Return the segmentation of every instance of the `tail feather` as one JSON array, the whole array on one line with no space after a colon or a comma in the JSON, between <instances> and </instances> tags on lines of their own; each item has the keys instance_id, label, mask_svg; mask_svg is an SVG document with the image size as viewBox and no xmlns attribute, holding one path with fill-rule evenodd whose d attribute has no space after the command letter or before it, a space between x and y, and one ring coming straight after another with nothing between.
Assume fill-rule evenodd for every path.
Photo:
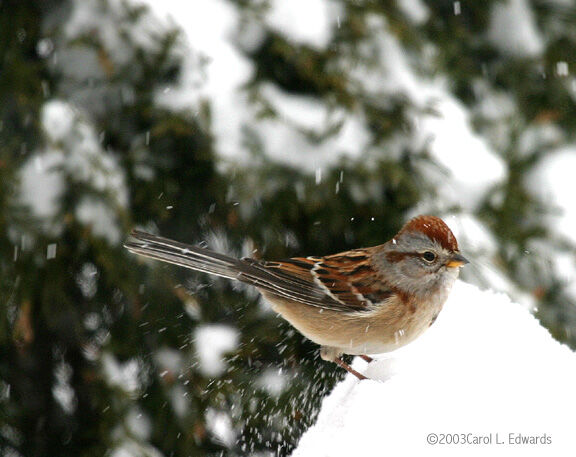
<instances>
[{"instance_id":1,"label":"tail feather","mask_svg":"<svg viewBox=\"0 0 576 457\"><path fill-rule=\"evenodd\" d=\"M131 252L191 269L251 284L262 291L266 291L285 299L329 309L343 305L327 294L324 289L318 286L311 275L308 281L297 275L288 274L280 270L277 263L261 262L250 258L237 259L216 252L186 244L158 236L135 230L124 245Z\"/></svg>"},{"instance_id":2,"label":"tail feather","mask_svg":"<svg viewBox=\"0 0 576 457\"><path fill-rule=\"evenodd\" d=\"M205 249L182 243L158 236L139 231L133 230L130 239L123 245L130 251L144 256L200 271L232 279L238 279L238 275L242 267L242 261L222 254Z\"/></svg>"}]
</instances>

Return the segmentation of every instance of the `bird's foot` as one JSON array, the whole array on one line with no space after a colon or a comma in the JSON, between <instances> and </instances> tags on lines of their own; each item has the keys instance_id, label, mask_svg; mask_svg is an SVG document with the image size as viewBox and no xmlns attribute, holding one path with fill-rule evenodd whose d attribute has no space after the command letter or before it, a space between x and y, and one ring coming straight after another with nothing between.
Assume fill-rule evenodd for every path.
<instances>
[{"instance_id":1,"label":"bird's foot","mask_svg":"<svg viewBox=\"0 0 576 457\"><path fill-rule=\"evenodd\" d=\"M334 358L334 362L347 371L355 376L360 380L368 379L370 379L365 376L357 371L339 357Z\"/></svg>"}]
</instances>

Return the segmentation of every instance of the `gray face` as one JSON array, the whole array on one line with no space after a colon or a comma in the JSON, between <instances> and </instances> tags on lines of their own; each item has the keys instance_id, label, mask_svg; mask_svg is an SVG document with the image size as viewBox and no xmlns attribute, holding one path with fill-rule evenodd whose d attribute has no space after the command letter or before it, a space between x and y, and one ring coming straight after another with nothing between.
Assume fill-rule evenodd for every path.
<instances>
[{"instance_id":1,"label":"gray face","mask_svg":"<svg viewBox=\"0 0 576 457\"><path fill-rule=\"evenodd\" d=\"M402 264L403 271L407 276L417 278L432 273L437 272L443 268L453 255L453 253L445 249L437 242L420 233L405 234L398 238L396 244L397 252L409 254L404 257Z\"/></svg>"},{"instance_id":2,"label":"gray face","mask_svg":"<svg viewBox=\"0 0 576 457\"><path fill-rule=\"evenodd\" d=\"M445 266L455 254L421 233L403 233L387 243L376 260L385 272L385 279L393 286L424 300L435 294L440 298L446 295L457 277L459 269Z\"/></svg>"}]
</instances>

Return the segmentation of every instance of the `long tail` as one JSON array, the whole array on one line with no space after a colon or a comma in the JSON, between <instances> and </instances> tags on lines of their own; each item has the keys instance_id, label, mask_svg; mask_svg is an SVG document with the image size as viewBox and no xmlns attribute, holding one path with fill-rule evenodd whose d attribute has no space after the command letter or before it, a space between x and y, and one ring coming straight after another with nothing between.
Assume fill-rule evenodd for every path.
<instances>
[{"instance_id":1,"label":"long tail","mask_svg":"<svg viewBox=\"0 0 576 457\"><path fill-rule=\"evenodd\" d=\"M169 239L139 231L133 230L130 239L123 245L130 251L147 257L163 261L199 271L213 274L231 279L239 279L238 274L247 267L245 263L237 259L205 249L182 243Z\"/></svg>"},{"instance_id":2,"label":"long tail","mask_svg":"<svg viewBox=\"0 0 576 457\"><path fill-rule=\"evenodd\" d=\"M251 258L237 259L203 248L197 247L140 231L132 231L130 239L123 245L130 251L144 256L200 271L251 284L262 291L266 291L285 299L320 307L332 309L343 304L335 300L316 284L311 276L307 279L300 274L292 274L281 269L282 262L261 262Z\"/></svg>"}]
</instances>

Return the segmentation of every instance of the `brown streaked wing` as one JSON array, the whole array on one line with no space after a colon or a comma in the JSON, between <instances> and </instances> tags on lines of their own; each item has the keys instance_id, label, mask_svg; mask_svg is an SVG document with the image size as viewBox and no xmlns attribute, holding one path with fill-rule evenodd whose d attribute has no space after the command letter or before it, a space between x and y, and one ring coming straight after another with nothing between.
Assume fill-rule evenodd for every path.
<instances>
[{"instance_id":1,"label":"brown streaked wing","mask_svg":"<svg viewBox=\"0 0 576 457\"><path fill-rule=\"evenodd\" d=\"M392 291L384 285L371 265L368 249L359 249L323 257L299 257L278 261L257 261L250 259L252 265L271 274L270 280L266 281L269 285L259 284L271 292L314 306L347 312L369 310L373 304L381 303L392 295Z\"/></svg>"},{"instance_id":2,"label":"brown streaked wing","mask_svg":"<svg viewBox=\"0 0 576 457\"><path fill-rule=\"evenodd\" d=\"M344 303L352 310L361 310L384 301L392 295L392 291L386 287L373 267L370 260L370 253L368 249L357 249L324 257L313 271L321 283L328 289L335 298Z\"/></svg>"},{"instance_id":3,"label":"brown streaked wing","mask_svg":"<svg viewBox=\"0 0 576 457\"><path fill-rule=\"evenodd\" d=\"M314 280L311 270L316 261L311 258L296 258L279 261L260 261L253 259L246 258L241 260L251 267L239 274L239 279L282 298L317 307L334 310L347 311L346 306L328 294L325 289Z\"/></svg>"}]
</instances>

